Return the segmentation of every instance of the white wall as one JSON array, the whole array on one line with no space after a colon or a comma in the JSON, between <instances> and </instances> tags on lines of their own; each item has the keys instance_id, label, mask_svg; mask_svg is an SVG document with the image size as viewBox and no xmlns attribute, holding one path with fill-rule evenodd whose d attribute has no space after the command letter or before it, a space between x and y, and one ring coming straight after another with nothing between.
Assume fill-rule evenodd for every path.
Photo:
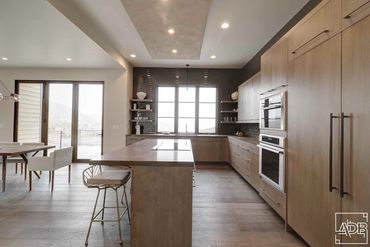
<instances>
[{"instance_id":1,"label":"white wall","mask_svg":"<svg viewBox=\"0 0 370 247\"><path fill-rule=\"evenodd\" d=\"M117 149L121 147L125 146L125 136L128 132L129 124L129 100L132 96L132 66L127 66L128 70L120 69L18 69L0 69L0 78L13 93L15 80L64 80L87 81L104 81L105 88L104 101L104 138L103 136L104 153ZM12 141L13 133L14 107L14 103L7 101L0 101L0 141ZM0 92L4 93L4 89L0 86Z\"/></svg>"}]
</instances>

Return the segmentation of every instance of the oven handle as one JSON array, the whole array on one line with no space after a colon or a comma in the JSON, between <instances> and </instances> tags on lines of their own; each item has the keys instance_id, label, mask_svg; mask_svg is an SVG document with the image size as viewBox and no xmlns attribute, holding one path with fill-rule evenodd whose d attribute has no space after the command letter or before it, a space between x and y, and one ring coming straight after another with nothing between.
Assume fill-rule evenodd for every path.
<instances>
[{"instance_id":1,"label":"oven handle","mask_svg":"<svg viewBox=\"0 0 370 247\"><path fill-rule=\"evenodd\" d=\"M280 105L275 105L267 107L263 107L263 110L268 110L282 108L282 107L281 103Z\"/></svg>"},{"instance_id":2,"label":"oven handle","mask_svg":"<svg viewBox=\"0 0 370 247\"><path fill-rule=\"evenodd\" d=\"M271 148L265 145L260 144L256 145L259 147L275 153L280 154L284 154L284 151L279 150L272 148Z\"/></svg>"}]
</instances>

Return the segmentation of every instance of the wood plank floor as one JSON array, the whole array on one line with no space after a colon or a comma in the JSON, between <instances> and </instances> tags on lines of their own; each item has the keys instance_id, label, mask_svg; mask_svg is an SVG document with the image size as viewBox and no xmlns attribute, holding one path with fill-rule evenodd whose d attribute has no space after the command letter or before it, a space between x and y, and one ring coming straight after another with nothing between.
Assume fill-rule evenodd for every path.
<instances>
[{"instance_id":1,"label":"wood plank floor","mask_svg":"<svg viewBox=\"0 0 370 247\"><path fill-rule=\"evenodd\" d=\"M51 194L47 173L42 175L41 180L33 178L33 191L28 193L28 181L25 182L22 175L14 173L13 165L8 166L7 192L0 194L0 246L15 247L25 247L83 246L96 194L96 189L88 189L83 186L81 172L88 165L84 164L75 164L72 168L72 179L71 184L67 184L67 168L56 171L55 191ZM195 175L193 222L193 247L239 247L262 246L306 246L300 240L291 234L284 231L284 223L267 205L247 183L228 166L206 166L199 167ZM106 223L103 227L96 222L93 226L88 246L118 246L118 231L116 225ZM122 224L124 233L124 246L129 246L129 226L127 217L125 216ZM112 191L108 197L108 203L114 203ZM107 212L107 217L115 217L114 211Z\"/></svg>"}]
</instances>

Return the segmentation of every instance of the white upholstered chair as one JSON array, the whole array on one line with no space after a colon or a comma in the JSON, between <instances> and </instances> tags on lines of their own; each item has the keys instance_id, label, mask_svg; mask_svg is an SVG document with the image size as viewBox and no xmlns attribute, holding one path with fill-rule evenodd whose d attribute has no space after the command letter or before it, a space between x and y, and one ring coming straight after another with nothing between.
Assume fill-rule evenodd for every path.
<instances>
[{"instance_id":1,"label":"white upholstered chair","mask_svg":"<svg viewBox=\"0 0 370 247\"><path fill-rule=\"evenodd\" d=\"M51 153L49 157L30 157L28 161L29 179L29 190L32 191L32 171L49 171L51 174L52 192L54 189L54 174L57 169L67 166L69 167L68 172L68 182L70 182L70 178L72 158L72 154L73 148L71 147L61 149L57 150ZM50 178L49 181L50 183Z\"/></svg>"}]
</instances>

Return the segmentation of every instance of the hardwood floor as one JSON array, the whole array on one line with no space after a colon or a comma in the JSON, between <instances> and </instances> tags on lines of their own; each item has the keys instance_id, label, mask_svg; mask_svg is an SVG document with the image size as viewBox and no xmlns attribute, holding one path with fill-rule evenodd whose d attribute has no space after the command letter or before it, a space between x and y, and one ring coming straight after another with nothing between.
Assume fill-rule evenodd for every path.
<instances>
[{"instance_id":1,"label":"hardwood floor","mask_svg":"<svg viewBox=\"0 0 370 247\"><path fill-rule=\"evenodd\" d=\"M33 178L33 191L28 193L28 184L20 174L15 175L11 165L8 170L7 191L0 194L0 246L15 247L24 247L83 246L97 190L85 188L82 183L81 171L88 166L84 164L72 165L72 174L71 183L68 185L68 168L57 170L55 176L55 192L50 192L48 181L48 174L43 173L40 180ZM198 168L195 176L193 222L193 247L239 247L262 246L305 246L302 242L291 234L284 231L284 223L245 181L230 168L226 166L203 166ZM116 225L106 223L104 227L94 222L88 246L118 246L118 231ZM129 228L127 216L123 218L124 246L129 246ZM109 203L114 203L112 191L107 198ZM114 211L107 212L106 218L115 216Z\"/></svg>"}]
</instances>

